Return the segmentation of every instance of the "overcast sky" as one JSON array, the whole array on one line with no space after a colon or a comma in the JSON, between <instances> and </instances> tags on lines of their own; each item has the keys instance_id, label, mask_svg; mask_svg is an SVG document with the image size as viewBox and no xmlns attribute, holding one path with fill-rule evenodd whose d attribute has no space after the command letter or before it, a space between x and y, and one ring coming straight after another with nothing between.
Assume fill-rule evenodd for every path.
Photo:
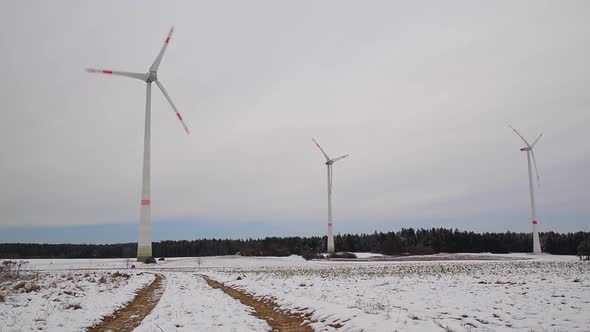
<instances>
[{"instance_id":1,"label":"overcast sky","mask_svg":"<svg viewBox=\"0 0 590 332\"><path fill-rule=\"evenodd\" d=\"M510 123L530 140L545 131L535 150L541 179L537 192L539 225L542 231L590 231L590 138L590 43L590 2L584 1L266 1L128 1L4 1L0 9L0 58L2 62L0 141L0 235L0 241L24 241L14 230L38 230L96 225L136 225L139 213L145 98L145 83L133 79L88 74L83 69L93 67L146 73L172 24L176 28L158 74L192 131L187 137L161 93L154 87L152 109L152 221L161 225L195 224L170 237L190 238L211 235L200 231L205 226L220 236L240 236L235 229L247 229L248 235L325 234L327 214L326 175L324 159L311 140L314 136L331 156L351 154L334 166L335 232L368 232L406 227L453 227L477 231L529 231L531 225L526 158L520 139L506 126ZM56 241L50 233L39 241Z\"/></svg>"}]
</instances>

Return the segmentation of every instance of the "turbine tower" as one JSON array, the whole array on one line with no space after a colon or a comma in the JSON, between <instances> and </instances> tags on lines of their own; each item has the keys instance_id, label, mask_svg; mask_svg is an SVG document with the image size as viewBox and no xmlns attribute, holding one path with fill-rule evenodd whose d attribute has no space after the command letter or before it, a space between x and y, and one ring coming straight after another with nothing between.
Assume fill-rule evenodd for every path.
<instances>
[{"instance_id":1,"label":"turbine tower","mask_svg":"<svg viewBox=\"0 0 590 332\"><path fill-rule=\"evenodd\" d=\"M539 183L539 176L538 172L534 153L533 149L543 134L542 132L530 145L521 134L511 126L509 127L523 140L526 145L527 146L522 148L519 150L527 153L528 168L528 172L530 189L531 211L532 222L533 236L533 254L539 254L542 252L537 228L538 226L536 211L534 191L532 172L531 163L531 155L533 160L538 185Z\"/></svg>"},{"instance_id":2,"label":"turbine tower","mask_svg":"<svg viewBox=\"0 0 590 332\"><path fill-rule=\"evenodd\" d=\"M332 206L332 200L331 196L332 192L332 166L335 162L344 158L348 156L348 154L343 156L331 159L328 156L325 152L316 141L312 138L313 141L320 150L326 159L327 171L328 208L328 230L327 249L328 253L335 253L333 234Z\"/></svg>"},{"instance_id":3,"label":"turbine tower","mask_svg":"<svg viewBox=\"0 0 590 332\"><path fill-rule=\"evenodd\" d=\"M151 115L151 86L153 81L158 86L176 114L187 134L189 134L189 130L173 102L162 84L157 77L157 71L168 45L173 31L172 27L158 55L147 73L126 72L100 69L87 69L88 72L95 73L124 76L140 80L146 82L146 103L145 122L144 143L142 184L140 216L139 239L137 253L137 261L143 261L147 258L152 256L151 225L150 177L150 149Z\"/></svg>"}]
</instances>

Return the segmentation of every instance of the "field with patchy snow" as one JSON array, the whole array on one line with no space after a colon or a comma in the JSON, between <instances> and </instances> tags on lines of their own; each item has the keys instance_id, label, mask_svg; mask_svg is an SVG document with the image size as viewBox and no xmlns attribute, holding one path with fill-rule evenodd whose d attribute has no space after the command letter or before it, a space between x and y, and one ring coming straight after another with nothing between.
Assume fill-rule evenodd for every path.
<instances>
[{"instance_id":1,"label":"field with patchy snow","mask_svg":"<svg viewBox=\"0 0 590 332\"><path fill-rule=\"evenodd\" d=\"M107 316L133 299L135 292L151 282L154 278L153 274L140 272L126 273L99 271L73 272L64 270L53 272L21 272L16 275L0 279L0 332L15 331L45 330L54 331L80 331L101 321L103 316Z\"/></svg>"},{"instance_id":2,"label":"field with patchy snow","mask_svg":"<svg viewBox=\"0 0 590 332\"><path fill-rule=\"evenodd\" d=\"M0 291L12 288L5 302L0 304L0 332L40 329L60 331L81 330L128 302L136 291L153 280L153 273L163 274L166 284L162 299L135 331L270 331L267 322L252 315L252 309L219 290L209 287L202 277L206 276L259 298L269 299L285 311L304 314L315 331L590 331L590 264L574 257L543 255L481 255L481 260L453 261L453 255L443 255L443 261L414 262L362 262L306 261L296 256L281 258L235 256L167 259L156 266L139 264L128 279L105 284L89 281L105 275L116 281L109 272L125 270L127 262L122 260L31 260L28 269L40 271L35 282L42 288L38 291L14 290L14 284L0 286ZM506 260L490 261L488 256L500 257ZM74 302L82 308L77 309L67 308Z\"/></svg>"},{"instance_id":3,"label":"field with patchy snow","mask_svg":"<svg viewBox=\"0 0 590 332\"><path fill-rule=\"evenodd\" d=\"M576 331L589 331L590 324L590 264L576 261L531 261L474 262L444 262L381 264L324 264L307 267L290 267L228 268L205 272L208 276L256 295L272 298L282 309L311 312L312 326L317 330L336 330L329 325L342 325L339 330L354 331L439 331L443 330L462 331Z\"/></svg>"}]
</instances>

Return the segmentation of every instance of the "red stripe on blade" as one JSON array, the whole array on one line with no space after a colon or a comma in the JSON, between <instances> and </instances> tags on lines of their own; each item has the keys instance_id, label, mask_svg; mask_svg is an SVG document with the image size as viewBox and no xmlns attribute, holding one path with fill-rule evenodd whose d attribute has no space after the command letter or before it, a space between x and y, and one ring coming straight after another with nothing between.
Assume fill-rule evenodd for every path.
<instances>
[{"instance_id":1,"label":"red stripe on blade","mask_svg":"<svg viewBox=\"0 0 590 332\"><path fill-rule=\"evenodd\" d=\"M538 221L534 220L531 222L536 225L538 223L536 222Z\"/></svg>"},{"instance_id":2,"label":"red stripe on blade","mask_svg":"<svg viewBox=\"0 0 590 332\"><path fill-rule=\"evenodd\" d=\"M182 121L182 118L180 114L181 113L176 113L178 118L180 118L178 119Z\"/></svg>"},{"instance_id":3,"label":"red stripe on blade","mask_svg":"<svg viewBox=\"0 0 590 332\"><path fill-rule=\"evenodd\" d=\"M170 37L167 37L166 41L164 42L169 43Z\"/></svg>"},{"instance_id":4,"label":"red stripe on blade","mask_svg":"<svg viewBox=\"0 0 590 332\"><path fill-rule=\"evenodd\" d=\"M103 70L103 73L106 74L111 74L114 73L110 70Z\"/></svg>"},{"instance_id":5,"label":"red stripe on blade","mask_svg":"<svg viewBox=\"0 0 590 332\"><path fill-rule=\"evenodd\" d=\"M149 199L145 200L141 200L141 205L145 205L146 206L151 204L149 203L151 203Z\"/></svg>"}]
</instances>

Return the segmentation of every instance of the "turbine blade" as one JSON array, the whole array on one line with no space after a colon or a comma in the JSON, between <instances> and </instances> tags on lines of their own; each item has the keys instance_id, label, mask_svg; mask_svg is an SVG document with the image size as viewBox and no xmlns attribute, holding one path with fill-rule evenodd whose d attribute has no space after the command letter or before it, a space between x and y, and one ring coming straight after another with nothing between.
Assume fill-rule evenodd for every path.
<instances>
[{"instance_id":1,"label":"turbine blade","mask_svg":"<svg viewBox=\"0 0 590 332\"><path fill-rule=\"evenodd\" d=\"M540 188L540 179L538 171L535 157L534 152L532 149L530 150L532 157L534 166L537 179L537 183Z\"/></svg>"},{"instance_id":2,"label":"turbine blade","mask_svg":"<svg viewBox=\"0 0 590 332\"><path fill-rule=\"evenodd\" d=\"M161 49L161 50L158 55L154 62L150 68L150 72L156 72L158 69L161 61L163 57L170 40L172 34L174 30L173 26L169 32L167 37L165 40L164 44Z\"/></svg>"},{"instance_id":3,"label":"turbine blade","mask_svg":"<svg viewBox=\"0 0 590 332\"><path fill-rule=\"evenodd\" d=\"M531 145L531 148L533 148L537 143L542 136L543 135L543 131L535 140Z\"/></svg>"},{"instance_id":4,"label":"turbine blade","mask_svg":"<svg viewBox=\"0 0 590 332\"><path fill-rule=\"evenodd\" d=\"M116 71L101 69L94 69L90 68L85 70L90 73L95 73L112 75L127 76L125 77L135 78L144 81L146 81L149 75L145 73L138 73L128 72Z\"/></svg>"},{"instance_id":5,"label":"turbine blade","mask_svg":"<svg viewBox=\"0 0 590 332\"><path fill-rule=\"evenodd\" d=\"M510 125L508 126L524 141L527 147L531 148L531 146L517 130Z\"/></svg>"},{"instance_id":6,"label":"turbine blade","mask_svg":"<svg viewBox=\"0 0 590 332\"><path fill-rule=\"evenodd\" d=\"M177 116L181 123L184 129L187 134L190 134L189 130L182 117L171 99L160 81L156 80L155 82L162 92L165 97L168 101L172 107Z\"/></svg>"},{"instance_id":7,"label":"turbine blade","mask_svg":"<svg viewBox=\"0 0 590 332\"><path fill-rule=\"evenodd\" d=\"M315 144L320 150L325 157L326 159L326 161L330 161L330 159L326 153L317 142L318 141L314 141L316 140L312 138L312 140Z\"/></svg>"},{"instance_id":8,"label":"turbine blade","mask_svg":"<svg viewBox=\"0 0 590 332\"><path fill-rule=\"evenodd\" d=\"M344 158L348 157L350 155L346 154L348 155L344 155L333 159L332 160L333 163Z\"/></svg>"}]
</instances>

